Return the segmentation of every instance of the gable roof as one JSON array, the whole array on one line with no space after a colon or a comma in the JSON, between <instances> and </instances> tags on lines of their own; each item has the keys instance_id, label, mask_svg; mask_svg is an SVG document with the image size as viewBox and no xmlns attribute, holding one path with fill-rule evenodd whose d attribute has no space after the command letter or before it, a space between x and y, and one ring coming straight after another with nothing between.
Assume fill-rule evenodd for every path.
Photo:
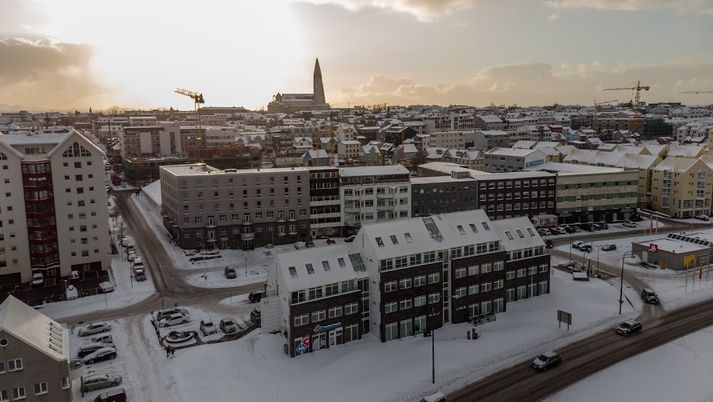
<instances>
[{"instance_id":1,"label":"gable roof","mask_svg":"<svg viewBox=\"0 0 713 402\"><path fill-rule=\"evenodd\" d=\"M0 330L4 331L23 341L56 361L62 361L69 359L69 338L67 329L57 322L11 295L10 294L0 306Z\"/></svg>"},{"instance_id":2,"label":"gable roof","mask_svg":"<svg viewBox=\"0 0 713 402\"><path fill-rule=\"evenodd\" d=\"M493 221L493 225L499 234L501 239L501 243L505 250L509 251L532 247L543 246L545 243L539 235L531 221L526 217L517 217L515 218L505 219Z\"/></svg>"},{"instance_id":3,"label":"gable roof","mask_svg":"<svg viewBox=\"0 0 713 402\"><path fill-rule=\"evenodd\" d=\"M287 291L293 291L365 277L368 275L365 268L353 265L352 258L362 258L360 257L350 257L349 245L336 245L328 247L317 247L277 254L277 273ZM307 267L308 263L311 267L309 271Z\"/></svg>"}]
</instances>

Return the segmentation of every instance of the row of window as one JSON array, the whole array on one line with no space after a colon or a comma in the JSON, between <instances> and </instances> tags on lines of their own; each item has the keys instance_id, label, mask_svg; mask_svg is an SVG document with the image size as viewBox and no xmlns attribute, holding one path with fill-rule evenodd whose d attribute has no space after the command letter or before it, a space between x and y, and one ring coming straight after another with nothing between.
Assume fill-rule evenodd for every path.
<instances>
[{"instance_id":1,"label":"row of window","mask_svg":"<svg viewBox=\"0 0 713 402\"><path fill-rule=\"evenodd\" d=\"M504 280L500 279L492 282L488 281L457 288L454 291L453 296L458 298L463 297L470 295L475 295L481 293L485 293L494 290L502 289L504 286Z\"/></svg>"},{"instance_id":2,"label":"row of window","mask_svg":"<svg viewBox=\"0 0 713 402\"><path fill-rule=\"evenodd\" d=\"M478 265L473 265L465 267L456 268L454 273L455 279L459 279L467 276L471 276L481 274L489 273L493 271L502 271L504 268L504 261L496 261L492 263L485 263Z\"/></svg>"},{"instance_id":3,"label":"row of window","mask_svg":"<svg viewBox=\"0 0 713 402\"><path fill-rule=\"evenodd\" d=\"M385 335L385 340L388 341L421 333L427 330L427 319L425 314L411 319L411 318L392 323L388 323L384 325Z\"/></svg>"},{"instance_id":4,"label":"row of window","mask_svg":"<svg viewBox=\"0 0 713 402\"><path fill-rule=\"evenodd\" d=\"M551 178L547 179L540 179L524 180L506 181L490 182L486 183L484 182L480 182L479 187L482 190L486 189L486 184L488 189L494 189L497 187L498 189L509 188L515 187L513 188L527 187L531 186L533 187L551 185L555 185L555 179Z\"/></svg>"},{"instance_id":5,"label":"row of window","mask_svg":"<svg viewBox=\"0 0 713 402\"><path fill-rule=\"evenodd\" d=\"M506 280L512 280L516 278L522 278L535 275L538 273L545 273L549 272L549 264L541 264L538 266L533 266L525 268L521 268L516 271L515 270L507 271L506 274Z\"/></svg>"},{"instance_id":6,"label":"row of window","mask_svg":"<svg viewBox=\"0 0 713 402\"><path fill-rule=\"evenodd\" d=\"M316 287L310 288L306 290L295 291L291 293L291 303L300 303L310 300L314 300L343 293L351 292L355 290L355 280L349 280L341 282L341 292L340 289L340 283L334 283ZM332 268L328 261L322 261L323 265L322 269L329 272ZM314 267L309 262L306 266L308 274L314 274ZM338 258L340 269L345 269L346 265L343 258ZM297 277L296 267L289 267L290 274L294 277Z\"/></svg>"},{"instance_id":7,"label":"row of window","mask_svg":"<svg viewBox=\"0 0 713 402\"><path fill-rule=\"evenodd\" d=\"M413 308L425 306L427 304L437 304L440 300L440 293L433 293L426 295L421 295L411 298L403 299L397 302L390 302L384 304L384 314L390 314L398 311L402 311L407 310Z\"/></svg>"},{"instance_id":8,"label":"row of window","mask_svg":"<svg viewBox=\"0 0 713 402\"><path fill-rule=\"evenodd\" d=\"M19 386L14 388L10 391L6 390L0 390L0 402L6 402L11 400L22 400L26 399L27 395L26 390L24 386ZM45 382L34 383L33 388L34 394L38 396L48 394L48 384L49 383ZM71 384L68 377L63 377L61 380L61 388L64 390L71 388Z\"/></svg>"},{"instance_id":9,"label":"row of window","mask_svg":"<svg viewBox=\"0 0 713 402\"><path fill-rule=\"evenodd\" d=\"M325 320L358 313L359 310L357 301L353 303L350 303L343 306L337 306L326 309L320 310L310 313L301 314L294 317L294 326L297 327L306 325L310 323L317 323Z\"/></svg>"},{"instance_id":10,"label":"row of window","mask_svg":"<svg viewBox=\"0 0 713 402\"><path fill-rule=\"evenodd\" d=\"M454 247L449 250L439 251L434 251L406 256L397 257L392 259L386 259L380 260L380 270L382 271L432 263L438 261L442 261L446 259L447 255L446 253L450 253L450 258L452 259L498 251L500 248L500 241L493 241L495 242L482 243L460 247ZM383 248L383 240L379 237L375 237L378 246L380 243ZM398 245L398 241L395 237L390 240L396 245Z\"/></svg>"},{"instance_id":11,"label":"row of window","mask_svg":"<svg viewBox=\"0 0 713 402\"><path fill-rule=\"evenodd\" d=\"M412 278L403 278L399 280L396 280L384 282L384 292L386 293L393 292L400 289L408 289L412 287L419 287L428 284L434 284L440 282L440 273L432 273L427 275L422 275L416 276Z\"/></svg>"}]
</instances>

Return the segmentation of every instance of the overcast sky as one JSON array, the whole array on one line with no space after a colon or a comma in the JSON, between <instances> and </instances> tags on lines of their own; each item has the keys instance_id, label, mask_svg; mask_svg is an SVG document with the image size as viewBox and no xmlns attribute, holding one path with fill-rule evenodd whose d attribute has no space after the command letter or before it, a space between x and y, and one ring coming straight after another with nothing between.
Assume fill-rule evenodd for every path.
<instances>
[{"instance_id":1,"label":"overcast sky","mask_svg":"<svg viewBox=\"0 0 713 402\"><path fill-rule=\"evenodd\" d=\"M398 104L518 104L585 103L615 99L626 101L633 97L630 91L602 92L602 88L633 85L637 79L652 87L643 97L646 101L682 101L690 103L713 103L713 95L680 95L683 90L713 89L713 0L275 0L243 1L123 0L119 2L88 0L0 0L0 104L53 108L158 107L191 108L190 100L172 92L177 86L204 93L208 105L264 107L276 92L311 92L314 57L320 58L327 99L334 106L381 103Z\"/></svg>"}]
</instances>

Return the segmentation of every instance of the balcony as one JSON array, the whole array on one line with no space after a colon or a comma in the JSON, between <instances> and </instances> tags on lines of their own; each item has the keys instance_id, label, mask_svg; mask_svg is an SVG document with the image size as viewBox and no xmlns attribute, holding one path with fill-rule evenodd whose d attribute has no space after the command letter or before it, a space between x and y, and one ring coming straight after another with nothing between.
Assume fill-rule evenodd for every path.
<instances>
[{"instance_id":1,"label":"balcony","mask_svg":"<svg viewBox=\"0 0 713 402\"><path fill-rule=\"evenodd\" d=\"M284 216L278 216L277 221L279 223L283 223L287 221L285 219Z\"/></svg>"},{"instance_id":2,"label":"balcony","mask_svg":"<svg viewBox=\"0 0 713 402\"><path fill-rule=\"evenodd\" d=\"M380 198L384 199L388 198L392 198L397 194L393 193L377 193L377 198Z\"/></svg>"},{"instance_id":3,"label":"balcony","mask_svg":"<svg viewBox=\"0 0 713 402\"><path fill-rule=\"evenodd\" d=\"M242 224L244 226L248 226L253 224L253 222L248 220L247 221L243 221Z\"/></svg>"},{"instance_id":4,"label":"balcony","mask_svg":"<svg viewBox=\"0 0 713 402\"><path fill-rule=\"evenodd\" d=\"M288 219L289 222L294 222L298 219L294 216L290 216Z\"/></svg>"},{"instance_id":5,"label":"balcony","mask_svg":"<svg viewBox=\"0 0 713 402\"><path fill-rule=\"evenodd\" d=\"M255 233L242 233L241 236L241 240L246 241L250 240L254 240L255 236Z\"/></svg>"},{"instance_id":6,"label":"balcony","mask_svg":"<svg viewBox=\"0 0 713 402\"><path fill-rule=\"evenodd\" d=\"M347 213L359 213L361 212L361 208L359 207L344 207L344 212Z\"/></svg>"},{"instance_id":7,"label":"balcony","mask_svg":"<svg viewBox=\"0 0 713 402\"><path fill-rule=\"evenodd\" d=\"M393 205L377 205L377 210L392 210L396 207Z\"/></svg>"}]
</instances>

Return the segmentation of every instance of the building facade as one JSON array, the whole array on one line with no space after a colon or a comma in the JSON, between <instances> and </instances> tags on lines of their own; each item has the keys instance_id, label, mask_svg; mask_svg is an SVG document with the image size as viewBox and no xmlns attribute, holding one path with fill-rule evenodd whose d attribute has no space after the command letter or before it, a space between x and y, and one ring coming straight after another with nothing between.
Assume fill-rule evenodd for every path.
<instances>
[{"instance_id":1,"label":"building facade","mask_svg":"<svg viewBox=\"0 0 713 402\"><path fill-rule=\"evenodd\" d=\"M341 218L341 206L339 186L339 169L331 167L309 167L310 222L311 238L318 238L324 236L338 236L341 232L342 223Z\"/></svg>"},{"instance_id":2,"label":"building facade","mask_svg":"<svg viewBox=\"0 0 713 402\"><path fill-rule=\"evenodd\" d=\"M710 215L711 207L711 199L713 192L713 162L705 163L711 160L709 157L695 158L668 157L653 168L651 182L651 204L654 209L675 218L689 218L701 215Z\"/></svg>"}]
</instances>

